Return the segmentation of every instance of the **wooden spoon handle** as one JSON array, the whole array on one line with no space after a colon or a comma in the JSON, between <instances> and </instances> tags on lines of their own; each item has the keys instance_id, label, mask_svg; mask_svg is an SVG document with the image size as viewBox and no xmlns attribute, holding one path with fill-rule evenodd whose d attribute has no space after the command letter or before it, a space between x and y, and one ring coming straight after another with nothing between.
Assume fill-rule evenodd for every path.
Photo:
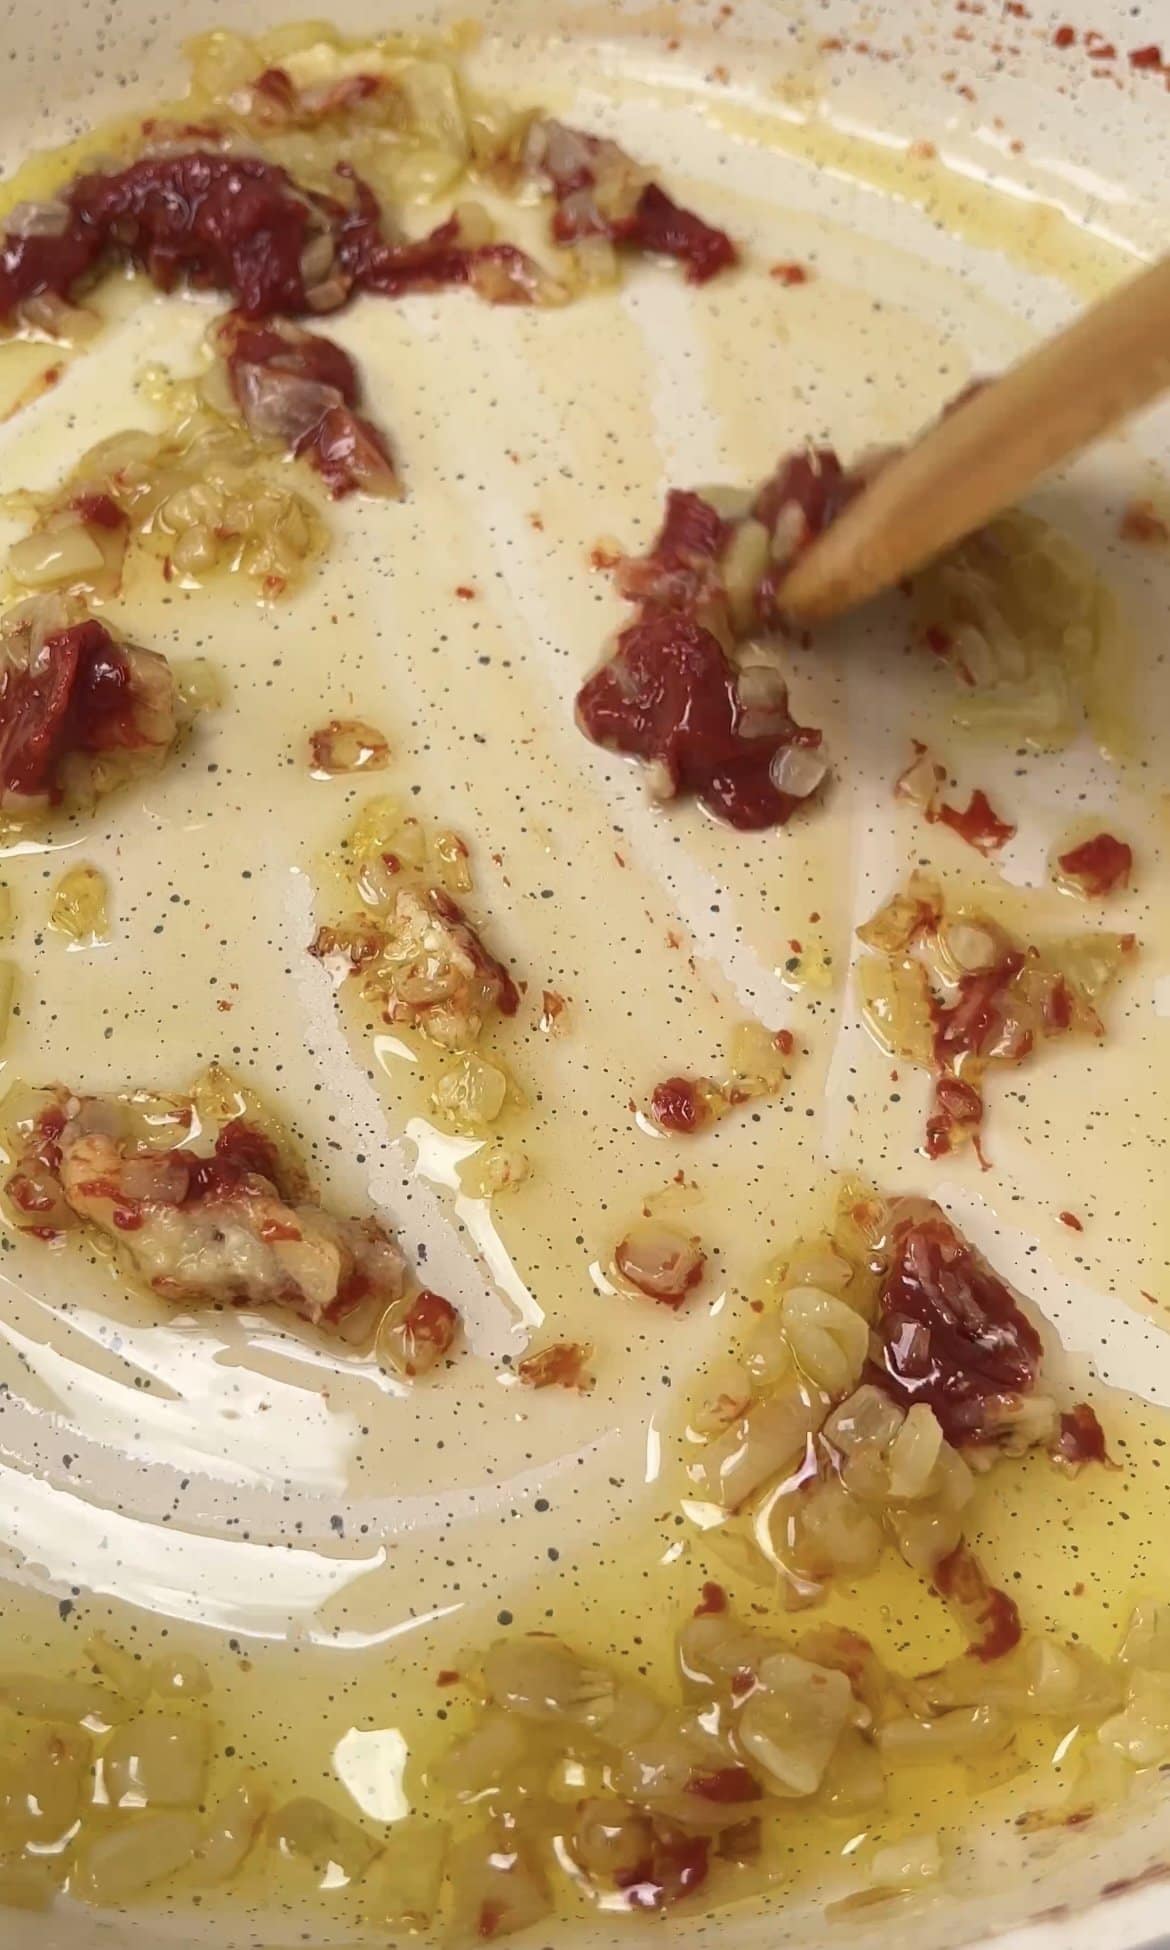
<instances>
[{"instance_id":1,"label":"wooden spoon handle","mask_svg":"<svg viewBox=\"0 0 1170 1950\"><path fill-rule=\"evenodd\" d=\"M797 621L831 617L894 584L1023 496L1038 478L1151 401L1170 384L1170 258L1140 273L961 405L891 463L798 560L780 589L781 607Z\"/></svg>"}]
</instances>

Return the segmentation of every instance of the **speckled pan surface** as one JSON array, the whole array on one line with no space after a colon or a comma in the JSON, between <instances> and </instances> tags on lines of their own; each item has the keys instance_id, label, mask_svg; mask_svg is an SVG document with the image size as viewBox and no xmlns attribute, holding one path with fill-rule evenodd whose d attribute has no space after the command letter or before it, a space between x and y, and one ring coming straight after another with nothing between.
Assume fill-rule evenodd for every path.
<instances>
[{"instance_id":1,"label":"speckled pan surface","mask_svg":"<svg viewBox=\"0 0 1170 1950\"><path fill-rule=\"evenodd\" d=\"M759 839L650 809L637 777L580 740L571 701L619 607L588 559L598 537L647 538L667 484L755 480L805 432L854 450L906 435L974 373L996 367L1166 239L1170 125L1164 84L1123 59L1165 29L1158 3L1028 8L750 4L485 8L484 76L622 138L747 242L758 261L809 259L819 276L796 292L748 275L698 291L641 270L607 309L542 314L426 299L338 320L406 460L409 500L346 509L329 571L285 610L192 601L162 590L134 616L144 639L215 658L230 674L231 704L160 785L67 839L115 878L116 939L98 956L70 955L36 928L37 901L61 860L14 860L28 978L6 1069L104 1087L182 1082L214 1055L250 1072L291 1109L337 1199L387 1211L434 1284L463 1307L471 1353L456 1376L407 1400L371 1362L283 1334L271 1319L166 1319L93 1267L20 1244L4 1256L0 1337L0 1554L11 1628L59 1662L67 1632L165 1630L201 1649L256 1752L280 1765L308 1727L338 1756L351 1725L391 1728L377 1766L442 1736L409 1674L445 1666L498 1630L555 1624L585 1644L648 1659L681 1590L656 1484L675 1399L727 1329L719 1301L683 1318L605 1306L601 1266L615 1232L679 1162L625 1108L671 1070L710 1070L726 1023L750 1011L808 1047L789 1097L701 1139L686 1163L704 1189L703 1227L731 1295L840 1168L937 1195L1108 1381L1170 1404L1170 1236L1165 1188L1170 991L1170 892L1163 794L1170 789L1166 563L1116 545L1117 514L1164 452L1170 414L1155 415L1039 498L1094 550L1125 600L1141 650L1133 758L1117 772L1083 746L1036 763L994 750L972 780L1012 806L1024 835L1004 857L1009 880L1040 885L1049 841L1087 802L1136 836L1148 868L1124 912L1145 950L1108 1049L1030 1077L996 1132L995 1173L925 1163L915 1152L922 1093L894 1088L841 983L801 986L791 942L844 970L853 927L888 889L914 837L888 797L912 730L946 740L948 694L909 673L897 615L883 610L796 664L798 714L825 727L840 778L821 815ZM529 990L569 996L575 1033L552 1040L527 1007L513 1060L535 1104L526 1144L537 1168L505 1220L456 1189L455 1158L420 1124L389 1124L371 1052L351 1049L322 973L309 959L319 857L349 817L351 781L311 782L300 759L308 728L350 710L386 728L395 755L388 784L472 840L481 910ZM921 1950L981 1941L1126 1950L1170 1930L1166 1883L1097 1897L1166 1857L1166 1803L1153 1796L1075 1834L974 1833L951 1891L899 1911L898 1932ZM294 11L279 0L183 12L46 1L7 9L0 100L4 163L106 114L174 91L177 37L220 22L253 31ZM128 423L142 363L193 358L208 306L161 299L142 304L44 401L0 429L5 484L48 484L77 447ZM280 1950L306 1940L293 1916L107 1919L77 1910L0 1922L13 1950L149 1944ZM675 1943L885 1945L890 1924L827 1923L812 1889L756 1915L669 1925ZM596 1392L518 1397L506 1368L542 1323L598 1347ZM662 1926L604 1919L548 1938L549 1950L658 1942ZM1113 37L1113 60L1053 47L1057 19ZM941 162L890 160L908 137L936 145ZM1083 1237L1058 1225L1061 1208L1093 1215ZM371 28L369 9L342 8L339 26ZM386 0L377 25L414 19Z\"/></svg>"}]
</instances>

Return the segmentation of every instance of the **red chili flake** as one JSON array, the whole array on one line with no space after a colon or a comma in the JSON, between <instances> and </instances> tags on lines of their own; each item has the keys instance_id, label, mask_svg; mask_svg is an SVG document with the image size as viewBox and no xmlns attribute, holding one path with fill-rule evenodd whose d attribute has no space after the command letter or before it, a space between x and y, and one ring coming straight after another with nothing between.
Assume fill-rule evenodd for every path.
<instances>
[{"instance_id":1,"label":"red chili flake","mask_svg":"<svg viewBox=\"0 0 1170 1950\"><path fill-rule=\"evenodd\" d=\"M487 1900L482 1903L477 1920L477 1934L482 1941L490 1941L495 1939L506 1920L506 1908L502 1903Z\"/></svg>"},{"instance_id":2,"label":"red chili flake","mask_svg":"<svg viewBox=\"0 0 1170 1950\"><path fill-rule=\"evenodd\" d=\"M594 1378L584 1370L593 1352L590 1345L576 1342L558 1342L522 1359L517 1365L517 1372L522 1383L535 1389L558 1386L588 1393L594 1385Z\"/></svg>"},{"instance_id":3,"label":"red chili flake","mask_svg":"<svg viewBox=\"0 0 1170 1950\"><path fill-rule=\"evenodd\" d=\"M948 655L953 647L954 639L950 632L938 625L929 625L924 632L924 640L927 646L935 655L942 656Z\"/></svg>"},{"instance_id":4,"label":"red chili flake","mask_svg":"<svg viewBox=\"0 0 1170 1950\"><path fill-rule=\"evenodd\" d=\"M769 267L769 277L787 287L800 286L810 281L813 274L809 267L796 260L779 262Z\"/></svg>"},{"instance_id":5,"label":"red chili flake","mask_svg":"<svg viewBox=\"0 0 1170 1950\"><path fill-rule=\"evenodd\" d=\"M728 1766L707 1772L692 1774L686 1783L685 1792L718 1805L731 1805L755 1801L762 1798L762 1790L750 1770L741 1766Z\"/></svg>"},{"instance_id":6,"label":"red chili flake","mask_svg":"<svg viewBox=\"0 0 1170 1950\"><path fill-rule=\"evenodd\" d=\"M591 549L589 558L591 567L597 570L611 570L622 559L620 553L610 548L597 544Z\"/></svg>"},{"instance_id":7,"label":"red chili flake","mask_svg":"<svg viewBox=\"0 0 1170 1950\"><path fill-rule=\"evenodd\" d=\"M718 1582L708 1581L703 1584L700 1602L695 1608L694 1616L717 1615L727 1611L729 1602L725 1589Z\"/></svg>"},{"instance_id":8,"label":"red chili flake","mask_svg":"<svg viewBox=\"0 0 1170 1950\"><path fill-rule=\"evenodd\" d=\"M711 1110L693 1079L679 1076L666 1079L655 1087L651 1099L651 1115L662 1130L687 1135L693 1134L712 1121Z\"/></svg>"},{"instance_id":9,"label":"red chili flake","mask_svg":"<svg viewBox=\"0 0 1170 1950\"><path fill-rule=\"evenodd\" d=\"M1102 898L1114 891L1128 885L1133 865L1133 855L1131 847L1108 832L1101 832L1059 856L1057 864L1062 873L1077 882L1080 893L1089 898Z\"/></svg>"},{"instance_id":10,"label":"red chili flake","mask_svg":"<svg viewBox=\"0 0 1170 1950\"><path fill-rule=\"evenodd\" d=\"M1059 1219L1066 1226L1079 1232L1083 1231L1083 1223L1079 1217L1070 1211L1064 1210L1059 1213Z\"/></svg>"},{"instance_id":11,"label":"red chili flake","mask_svg":"<svg viewBox=\"0 0 1170 1950\"><path fill-rule=\"evenodd\" d=\"M780 1029L775 1033L774 1040L776 1046L782 1055L789 1056L793 1054L795 1047L795 1038L793 1032L787 1029Z\"/></svg>"},{"instance_id":12,"label":"red chili flake","mask_svg":"<svg viewBox=\"0 0 1170 1950\"><path fill-rule=\"evenodd\" d=\"M467 601L475 599L478 592L472 585L464 584L457 585L454 592L459 599Z\"/></svg>"},{"instance_id":13,"label":"red chili flake","mask_svg":"<svg viewBox=\"0 0 1170 1950\"><path fill-rule=\"evenodd\" d=\"M1119 533L1123 539L1143 545L1161 544L1170 541L1170 524L1160 515L1152 502L1148 500L1136 500L1129 503L1123 511L1119 527Z\"/></svg>"},{"instance_id":14,"label":"red chili flake","mask_svg":"<svg viewBox=\"0 0 1170 1950\"><path fill-rule=\"evenodd\" d=\"M565 997L556 990L544 989L542 993L542 1012L540 1023L542 1030L549 1031L563 1015L568 1005Z\"/></svg>"},{"instance_id":15,"label":"red chili flake","mask_svg":"<svg viewBox=\"0 0 1170 1950\"><path fill-rule=\"evenodd\" d=\"M1077 1403L1072 1409L1061 1414L1060 1429L1053 1452L1055 1459L1075 1468L1089 1462L1109 1463L1104 1431L1094 1409L1088 1403Z\"/></svg>"},{"instance_id":16,"label":"red chili flake","mask_svg":"<svg viewBox=\"0 0 1170 1950\"><path fill-rule=\"evenodd\" d=\"M935 811L926 813L928 820L946 825L986 857L1000 850L1016 834L1017 826L998 818L982 788L972 792L967 808L961 809L944 802Z\"/></svg>"},{"instance_id":17,"label":"red chili flake","mask_svg":"<svg viewBox=\"0 0 1170 1950\"><path fill-rule=\"evenodd\" d=\"M1117 52L1115 44L1104 37L1096 30L1087 30L1085 37L1085 49L1093 60L1105 62L1115 59Z\"/></svg>"},{"instance_id":18,"label":"red chili flake","mask_svg":"<svg viewBox=\"0 0 1170 1950\"><path fill-rule=\"evenodd\" d=\"M1131 67L1138 70L1163 70L1164 64L1160 45L1150 44L1130 51L1128 57Z\"/></svg>"},{"instance_id":19,"label":"red chili flake","mask_svg":"<svg viewBox=\"0 0 1170 1950\"><path fill-rule=\"evenodd\" d=\"M1053 45L1061 49L1065 49L1075 44L1077 39L1077 33L1073 26L1066 24L1056 29L1052 37Z\"/></svg>"}]
</instances>

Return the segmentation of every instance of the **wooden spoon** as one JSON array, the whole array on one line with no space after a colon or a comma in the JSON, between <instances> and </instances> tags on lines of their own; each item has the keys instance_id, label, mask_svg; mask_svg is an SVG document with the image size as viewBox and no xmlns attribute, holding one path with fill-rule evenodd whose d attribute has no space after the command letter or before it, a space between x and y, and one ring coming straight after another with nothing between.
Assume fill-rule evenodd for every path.
<instances>
[{"instance_id":1,"label":"wooden spoon","mask_svg":"<svg viewBox=\"0 0 1170 1950\"><path fill-rule=\"evenodd\" d=\"M823 619L843 612L892 585L1020 499L1040 477L1157 397L1170 383L1170 257L1140 273L942 419L888 465L799 558L778 592L782 608L796 621Z\"/></svg>"}]
</instances>

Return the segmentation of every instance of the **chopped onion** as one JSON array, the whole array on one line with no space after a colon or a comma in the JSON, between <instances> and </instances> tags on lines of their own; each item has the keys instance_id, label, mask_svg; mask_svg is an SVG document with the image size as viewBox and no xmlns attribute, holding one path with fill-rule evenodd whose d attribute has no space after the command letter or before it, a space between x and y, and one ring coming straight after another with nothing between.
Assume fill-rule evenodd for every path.
<instances>
[{"instance_id":1,"label":"chopped onion","mask_svg":"<svg viewBox=\"0 0 1170 1950\"><path fill-rule=\"evenodd\" d=\"M796 1361L815 1386L831 1396L844 1397L859 1380L868 1355L869 1333L867 1322L842 1300L808 1285L787 1290L782 1303L781 1318Z\"/></svg>"},{"instance_id":2,"label":"chopped onion","mask_svg":"<svg viewBox=\"0 0 1170 1950\"><path fill-rule=\"evenodd\" d=\"M269 1808L271 1797L260 1776L247 1771L207 1815L196 1854L199 1882L226 1882L238 1872L257 1838Z\"/></svg>"},{"instance_id":3,"label":"chopped onion","mask_svg":"<svg viewBox=\"0 0 1170 1950\"><path fill-rule=\"evenodd\" d=\"M829 770L829 762L821 747L810 747L802 744L792 743L783 746L777 751L770 765L770 778L777 791L799 800L809 798L821 785Z\"/></svg>"},{"instance_id":4,"label":"chopped onion","mask_svg":"<svg viewBox=\"0 0 1170 1950\"><path fill-rule=\"evenodd\" d=\"M103 553L85 526L79 522L71 526L41 530L14 543L8 551L8 567L13 580L24 588L37 589L84 582L106 565Z\"/></svg>"},{"instance_id":5,"label":"chopped onion","mask_svg":"<svg viewBox=\"0 0 1170 1950\"><path fill-rule=\"evenodd\" d=\"M771 1792L784 1797L804 1797L817 1792L841 1733L854 1719L857 1708L845 1674L814 1665L789 1652L777 1652L763 1661L756 1674L758 1684L740 1713L736 1729L736 1742L762 1773Z\"/></svg>"},{"instance_id":6,"label":"chopped onion","mask_svg":"<svg viewBox=\"0 0 1170 1950\"><path fill-rule=\"evenodd\" d=\"M1170 1672L1133 1666L1130 1670L1127 1699L1124 1710L1103 1722L1098 1733L1101 1743L1119 1753L1136 1767L1161 1766L1170 1761Z\"/></svg>"},{"instance_id":7,"label":"chopped onion","mask_svg":"<svg viewBox=\"0 0 1170 1950\"><path fill-rule=\"evenodd\" d=\"M335 1888L340 1883L354 1883L361 1879L377 1852L374 1844L359 1826L315 1799L304 1797L289 1802L271 1816L268 1826L269 1838L282 1858L308 1869L319 1887Z\"/></svg>"},{"instance_id":8,"label":"chopped onion","mask_svg":"<svg viewBox=\"0 0 1170 1950\"><path fill-rule=\"evenodd\" d=\"M613 1677L603 1668L588 1665L553 1638L531 1637L520 1641L502 1640L490 1648L484 1660L484 1681L489 1696L499 1705L530 1719L547 1721L567 1720L596 1731L613 1712L615 1689Z\"/></svg>"},{"instance_id":9,"label":"chopped onion","mask_svg":"<svg viewBox=\"0 0 1170 1950\"><path fill-rule=\"evenodd\" d=\"M197 1806L203 1798L210 1748L210 1727L205 1718L162 1712L145 1714L114 1731L102 1755L102 1777L110 1804L126 1808L168 1808Z\"/></svg>"},{"instance_id":10,"label":"chopped onion","mask_svg":"<svg viewBox=\"0 0 1170 1950\"><path fill-rule=\"evenodd\" d=\"M77 1868L70 1881L70 1893L79 1900L104 1907L122 1904L175 1875L194 1860L201 1838L200 1822L193 1813L164 1812L133 1815L87 1838L80 1852Z\"/></svg>"},{"instance_id":11,"label":"chopped onion","mask_svg":"<svg viewBox=\"0 0 1170 1950\"><path fill-rule=\"evenodd\" d=\"M643 1295L677 1308L700 1279L705 1265L705 1255L698 1237L684 1235L675 1228L655 1219L644 1219L633 1225L615 1249L614 1264L619 1275Z\"/></svg>"},{"instance_id":12,"label":"chopped onion","mask_svg":"<svg viewBox=\"0 0 1170 1950\"><path fill-rule=\"evenodd\" d=\"M877 1729L875 1737L884 1759L891 1764L904 1765L922 1764L933 1765L946 1761L969 1761L1000 1752L1011 1743L1013 1736L1010 1720L996 1707L980 1705L967 1709L958 1709L931 1720L903 1717L892 1720Z\"/></svg>"},{"instance_id":13,"label":"chopped onion","mask_svg":"<svg viewBox=\"0 0 1170 1950\"><path fill-rule=\"evenodd\" d=\"M68 937L72 945L79 947L95 946L109 941L110 935L108 903L109 886L104 874L91 864L83 863L66 871L53 888L49 919L49 928Z\"/></svg>"},{"instance_id":14,"label":"chopped onion","mask_svg":"<svg viewBox=\"0 0 1170 1950\"><path fill-rule=\"evenodd\" d=\"M911 1406L888 1452L890 1495L896 1499L905 1501L918 1499L930 1494L944 1441L942 1429L932 1409L927 1404L916 1403Z\"/></svg>"},{"instance_id":15,"label":"chopped onion","mask_svg":"<svg viewBox=\"0 0 1170 1950\"><path fill-rule=\"evenodd\" d=\"M792 1468L804 1454L809 1436L816 1431L824 1417L824 1404L794 1380L784 1384L775 1394L752 1408L690 1466L690 1477L704 1495L728 1510L735 1509L765 1483Z\"/></svg>"}]
</instances>

